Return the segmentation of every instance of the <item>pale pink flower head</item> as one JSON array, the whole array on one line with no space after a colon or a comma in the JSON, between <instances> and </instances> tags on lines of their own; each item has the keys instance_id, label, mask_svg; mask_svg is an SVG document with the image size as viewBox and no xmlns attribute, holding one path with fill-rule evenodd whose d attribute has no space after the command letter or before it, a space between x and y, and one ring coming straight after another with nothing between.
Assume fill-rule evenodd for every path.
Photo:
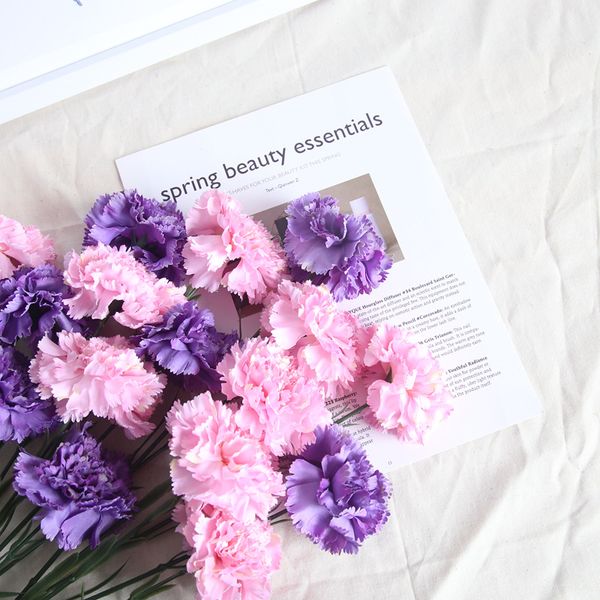
<instances>
[{"instance_id":1,"label":"pale pink flower head","mask_svg":"<svg viewBox=\"0 0 600 600\"><path fill-rule=\"evenodd\" d=\"M202 511L206 504L197 500L191 499L191 500L179 502L175 507L172 513L172 519L177 525L175 531L183 536L185 540L185 545L187 549L193 549L194 545L194 541L195 529L198 518L202 515Z\"/></svg>"},{"instance_id":2,"label":"pale pink flower head","mask_svg":"<svg viewBox=\"0 0 600 600\"><path fill-rule=\"evenodd\" d=\"M226 270L223 279L223 284L230 292L242 297L245 293L251 305L261 303L272 290L276 289L284 274L286 267L285 255L282 248L273 241L267 229L260 223L248 216L244 216L234 234L231 245L230 261L236 261L235 266L230 270Z\"/></svg>"},{"instance_id":3,"label":"pale pink flower head","mask_svg":"<svg viewBox=\"0 0 600 600\"><path fill-rule=\"evenodd\" d=\"M186 230L188 235L196 236L199 235L220 233L223 229L225 224L230 220L232 216L241 214L241 208L237 200L223 192L216 190L209 190L202 195L195 203L189 212L186 222Z\"/></svg>"},{"instance_id":4,"label":"pale pink flower head","mask_svg":"<svg viewBox=\"0 0 600 600\"><path fill-rule=\"evenodd\" d=\"M164 377L156 374L149 363L145 364L140 360L125 338L118 336L107 338L97 337L87 340L80 333L58 332L56 343L46 336L39 343L37 353L30 366L30 378L37 385L41 398L54 398L57 412L64 422L80 421L90 414L115 421L132 438L140 437L155 429L150 420L164 386Z\"/></svg>"},{"instance_id":5,"label":"pale pink flower head","mask_svg":"<svg viewBox=\"0 0 600 600\"><path fill-rule=\"evenodd\" d=\"M235 415L236 423L263 443L269 451L278 456L288 453L297 453L315 440L314 429L331 423L331 416L326 407L322 387L315 381L302 375L298 370L295 359L271 339L251 338L242 347L237 343L216 369L224 376L222 391L230 400L241 397L243 402Z\"/></svg>"},{"instance_id":6,"label":"pale pink flower head","mask_svg":"<svg viewBox=\"0 0 600 600\"><path fill-rule=\"evenodd\" d=\"M188 240L183 252L186 270L191 277L191 285L214 293L221 285L242 298L245 294L251 304L260 303L272 289L276 287L281 278L286 266L283 251L272 239L265 227L248 216L241 213L240 205L232 198L221 192L211 191L206 193L195 203L186 222Z\"/></svg>"},{"instance_id":7,"label":"pale pink flower head","mask_svg":"<svg viewBox=\"0 0 600 600\"><path fill-rule=\"evenodd\" d=\"M177 530L183 533L192 551L187 564L187 571L195 576L199 597L205 600L268 600L270 596L270 575L279 568L281 559L281 547L279 539L268 522L256 519L245 521L237 520L228 513L212 506L186 502L173 516L180 525Z\"/></svg>"},{"instance_id":8,"label":"pale pink flower head","mask_svg":"<svg viewBox=\"0 0 600 600\"><path fill-rule=\"evenodd\" d=\"M325 286L316 286L310 283L295 283L285 280L279 286L277 293L269 298L262 317L263 325L281 347L294 353L297 359L300 372L308 378L312 377L322 385L327 396L333 397L350 389L360 366L356 342L358 323L355 317L340 309Z\"/></svg>"},{"instance_id":9,"label":"pale pink flower head","mask_svg":"<svg viewBox=\"0 0 600 600\"><path fill-rule=\"evenodd\" d=\"M65 281L74 291L73 297L65 300L71 317L78 319L87 316L97 319L108 317L111 304L116 301L122 301L122 306L114 316L116 321L129 328L136 329L146 324L159 322L170 308L186 301L184 294L185 288L176 287L169 281L163 278L159 279L134 258L131 250L124 247L114 248L101 243L87 248L79 255L73 252L68 261L64 275Z\"/></svg>"},{"instance_id":10,"label":"pale pink flower head","mask_svg":"<svg viewBox=\"0 0 600 600\"><path fill-rule=\"evenodd\" d=\"M171 464L171 475L174 493L183 496L187 500L193 499L213 505L228 511L237 519L250 520L256 517L265 519L270 509L276 504L276 497L284 494L281 474L274 471L269 457L259 442L236 424L234 412L222 403L213 401L210 393L206 392L183 404L176 401L167 416L167 427L171 436L170 443L171 454L174 458Z\"/></svg>"},{"instance_id":11,"label":"pale pink flower head","mask_svg":"<svg viewBox=\"0 0 600 600\"><path fill-rule=\"evenodd\" d=\"M42 234L40 230L32 226L24 226L15 220L0 214L0 279L10 277L15 270L21 266L36 267L55 261L56 255L52 240L48 237Z\"/></svg>"},{"instance_id":12,"label":"pale pink flower head","mask_svg":"<svg viewBox=\"0 0 600 600\"><path fill-rule=\"evenodd\" d=\"M444 379L444 371L425 345L417 343L413 336L406 330L385 324L371 327L371 339L365 351L364 360L365 366L373 368L380 378L369 385L367 393L367 401L376 418L384 429L392 431L403 441L423 443L424 434L435 425L449 416L453 410L452 399Z\"/></svg>"}]
</instances>

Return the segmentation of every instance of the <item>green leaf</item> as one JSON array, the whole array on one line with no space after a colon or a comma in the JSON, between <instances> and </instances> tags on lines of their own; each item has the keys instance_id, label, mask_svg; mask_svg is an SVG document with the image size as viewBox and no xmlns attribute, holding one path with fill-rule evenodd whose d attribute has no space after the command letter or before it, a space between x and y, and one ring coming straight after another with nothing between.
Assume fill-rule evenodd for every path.
<instances>
[{"instance_id":1,"label":"green leaf","mask_svg":"<svg viewBox=\"0 0 600 600\"><path fill-rule=\"evenodd\" d=\"M145 600L158 594L174 587L173 585L166 585L171 581L180 577L186 574L186 570L182 568L172 575L166 578L152 587L148 587L146 590L139 592L135 595L135 591L131 593L129 600Z\"/></svg>"},{"instance_id":2,"label":"green leaf","mask_svg":"<svg viewBox=\"0 0 600 600\"><path fill-rule=\"evenodd\" d=\"M155 502L165 494L171 490L171 485L170 481L166 481L156 486L143 498L138 502L138 506L139 510L143 510L151 505Z\"/></svg>"},{"instance_id":3,"label":"green leaf","mask_svg":"<svg viewBox=\"0 0 600 600\"><path fill-rule=\"evenodd\" d=\"M145 600L155 596L176 586L172 584L167 585L163 585L156 587L150 589L144 592L139 593L135 595L130 595L129 600Z\"/></svg>"},{"instance_id":4,"label":"green leaf","mask_svg":"<svg viewBox=\"0 0 600 600\"><path fill-rule=\"evenodd\" d=\"M139 586L132 591L130 595L130 599L132 599L139 593L145 591L149 587L151 587L160 580L160 573L158 573L150 578L150 579Z\"/></svg>"},{"instance_id":5,"label":"green leaf","mask_svg":"<svg viewBox=\"0 0 600 600\"><path fill-rule=\"evenodd\" d=\"M125 567L128 561L126 561L119 568L108 577L85 592L88 595L98 591L116 578L122 571ZM78 600L81 595L77 594L70 597L66 600Z\"/></svg>"}]
</instances>

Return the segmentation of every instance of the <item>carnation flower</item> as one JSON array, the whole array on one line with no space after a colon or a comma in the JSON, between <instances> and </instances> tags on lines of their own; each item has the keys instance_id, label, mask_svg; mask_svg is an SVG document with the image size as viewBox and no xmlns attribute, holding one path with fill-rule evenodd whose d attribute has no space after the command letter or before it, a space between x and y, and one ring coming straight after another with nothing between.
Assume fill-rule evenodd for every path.
<instances>
[{"instance_id":1,"label":"carnation flower","mask_svg":"<svg viewBox=\"0 0 600 600\"><path fill-rule=\"evenodd\" d=\"M49 400L41 399L28 377L25 359L11 348L0 346L0 441L14 441L20 443L31 435L36 436L54 427L58 422L53 403Z\"/></svg>"},{"instance_id":2,"label":"carnation flower","mask_svg":"<svg viewBox=\"0 0 600 600\"><path fill-rule=\"evenodd\" d=\"M136 498L129 489L129 471L125 460L107 453L96 440L86 432L87 426L82 429L72 428L51 458L46 460L21 451L15 463L13 484L15 491L41 509L36 518L40 519L41 530L48 540L55 540L61 550L74 550L86 539L93 550L99 543L101 535L117 521L131 518Z\"/></svg>"},{"instance_id":3,"label":"carnation flower","mask_svg":"<svg viewBox=\"0 0 600 600\"><path fill-rule=\"evenodd\" d=\"M379 378L369 385L367 393L367 401L376 418L383 428L393 431L401 440L422 443L424 434L436 424L449 416L453 409L451 396L444 382L444 372L439 363L431 354L426 346L418 343L408 331L386 324L373 327L370 331L371 338L366 348L364 359L365 366L378 370Z\"/></svg>"},{"instance_id":4,"label":"carnation flower","mask_svg":"<svg viewBox=\"0 0 600 600\"><path fill-rule=\"evenodd\" d=\"M126 190L99 197L85 219L86 228L84 236L84 246L91 246L100 243L118 248L124 246L132 249L134 257L158 277L168 279L181 286L185 275L183 264L182 250L186 240L185 223L183 215L175 202L161 202L141 196L136 190Z\"/></svg>"},{"instance_id":5,"label":"carnation flower","mask_svg":"<svg viewBox=\"0 0 600 600\"><path fill-rule=\"evenodd\" d=\"M35 268L22 267L15 271L12 277L0 280L0 341L11 344L20 338L25 338L34 344L47 333L56 328L69 331L81 331L81 325L66 315L67 309L63 300L70 295L70 291L64 283L62 273L53 265L43 265Z\"/></svg>"},{"instance_id":6,"label":"carnation flower","mask_svg":"<svg viewBox=\"0 0 600 600\"><path fill-rule=\"evenodd\" d=\"M362 448L339 425L316 429L316 442L306 448L292 464L286 482L287 495L286 506L295 527L321 548L335 554L342 552L355 554L366 537L378 532L389 516L387 501L390 495L390 484L381 472L373 468Z\"/></svg>"},{"instance_id":7,"label":"carnation flower","mask_svg":"<svg viewBox=\"0 0 600 600\"><path fill-rule=\"evenodd\" d=\"M314 441L314 429L320 425L328 425L331 421L331 415L326 408L322 388L313 380L299 373L295 360L272 340L254 338L247 341L242 348L238 342L217 368L224 378L223 391L230 400L241 397L243 402L235 415L236 423L259 440L274 454L280 456L287 452L298 452L307 444Z\"/></svg>"},{"instance_id":8,"label":"carnation flower","mask_svg":"<svg viewBox=\"0 0 600 600\"><path fill-rule=\"evenodd\" d=\"M192 502L181 505L173 516L179 523L177 530L184 535L192 552L187 564L187 571L195 575L198 592L203 600L268 600L270 596L269 575L279 568L281 557L280 539L267 522L256 519L246 522L235 519L228 513L210 506Z\"/></svg>"},{"instance_id":9,"label":"carnation flower","mask_svg":"<svg viewBox=\"0 0 600 600\"><path fill-rule=\"evenodd\" d=\"M267 303L263 317L263 324L282 348L294 351L300 372L307 378L313 378L321 384L328 396L335 396L349 389L354 380L359 365L355 338L357 334L357 321L352 315L339 309L328 290L323 286L316 287L310 283L293 283L289 281L283 281L278 288L277 295L273 295Z\"/></svg>"},{"instance_id":10,"label":"carnation flower","mask_svg":"<svg viewBox=\"0 0 600 600\"><path fill-rule=\"evenodd\" d=\"M167 427L171 436L170 443L171 454L175 459L170 466L174 493L183 496L187 500L198 500L230 512L234 518L246 521L256 518L265 518L276 502L276 497L283 494L282 476L273 470L270 459L257 440L238 427L232 409L219 402L215 402L207 391L184 404L176 401L166 417Z\"/></svg>"},{"instance_id":11,"label":"carnation flower","mask_svg":"<svg viewBox=\"0 0 600 600\"><path fill-rule=\"evenodd\" d=\"M364 234L357 247L356 253L341 266L334 266L329 273L327 285L336 301L355 298L361 294L368 294L386 280L388 272L392 265L392 261L379 244L380 239L368 218L364 215L360 217L364 226ZM354 220L359 217L349 217Z\"/></svg>"},{"instance_id":12,"label":"carnation flower","mask_svg":"<svg viewBox=\"0 0 600 600\"><path fill-rule=\"evenodd\" d=\"M0 279L11 276L14 271L20 266L36 267L54 261L56 256L53 244L50 238L42 234L35 226L24 226L17 221L0 214Z\"/></svg>"},{"instance_id":13,"label":"carnation flower","mask_svg":"<svg viewBox=\"0 0 600 600\"><path fill-rule=\"evenodd\" d=\"M391 259L385 254L383 241L366 215L359 216L342 214L336 199L330 196L322 197L317 193L311 193L293 201L287 208L287 228L284 241L284 247L291 265L290 271L295 275L296 280L303 281L310 277L315 283L326 283L337 301L354 298L363 293L369 293L385 280L392 263Z\"/></svg>"},{"instance_id":14,"label":"carnation flower","mask_svg":"<svg viewBox=\"0 0 600 600\"><path fill-rule=\"evenodd\" d=\"M77 319L88 316L98 319L104 319L116 309L114 317L116 321L127 327L135 329L145 324L159 322L167 311L176 304L185 302L184 289L176 287L166 279L159 279L134 258L132 251L124 247L114 248L100 243L96 246L88 247L79 255L72 253L65 270L65 280L74 292L74 296L64 301L69 307L70 316ZM123 303L117 310L117 302Z\"/></svg>"},{"instance_id":15,"label":"carnation flower","mask_svg":"<svg viewBox=\"0 0 600 600\"><path fill-rule=\"evenodd\" d=\"M137 339L139 347L138 353L146 356L171 373L182 376L184 387L195 392L210 391L217 392L220 388L220 378L216 367L237 338L237 334L226 334L216 331L213 314L208 309L201 309L193 301L175 306L166 313L160 324L143 326Z\"/></svg>"},{"instance_id":16,"label":"carnation flower","mask_svg":"<svg viewBox=\"0 0 600 600\"><path fill-rule=\"evenodd\" d=\"M342 264L344 260L353 255L360 238L360 232L349 226L347 219L340 212L337 200L330 196L321 198L319 193L312 193L301 197L290 203L286 210L287 218L287 228L284 241L285 249L294 262L307 271L318 274L327 274L334 265Z\"/></svg>"},{"instance_id":17,"label":"carnation flower","mask_svg":"<svg viewBox=\"0 0 600 600\"><path fill-rule=\"evenodd\" d=\"M60 332L56 343L46 337L40 341L37 353L30 366L31 381L38 384L38 391L43 399L54 397L57 412L64 422L80 421L91 413L97 416L113 420L124 429L129 436L135 438L148 434L155 427L149 420L164 388L164 377L156 374L150 364L144 364L129 345L126 339L119 336L108 338L96 337L88 340L78 333Z\"/></svg>"},{"instance_id":18,"label":"carnation flower","mask_svg":"<svg viewBox=\"0 0 600 600\"><path fill-rule=\"evenodd\" d=\"M285 262L282 250L274 242L265 227L248 216L242 214L239 205L234 199L219 191L211 191L206 193L195 203L186 221L188 240L183 251L186 270L191 277L191 284L214 293L221 285L241 297L246 297L251 304L261 303L265 296L277 286L285 269Z\"/></svg>"}]
</instances>

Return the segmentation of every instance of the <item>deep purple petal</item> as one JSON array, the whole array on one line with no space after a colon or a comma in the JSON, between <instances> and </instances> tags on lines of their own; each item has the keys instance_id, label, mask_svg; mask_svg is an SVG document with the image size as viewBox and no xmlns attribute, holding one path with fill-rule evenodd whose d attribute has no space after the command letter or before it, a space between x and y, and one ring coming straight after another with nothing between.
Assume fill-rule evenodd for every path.
<instances>
[{"instance_id":1,"label":"deep purple petal","mask_svg":"<svg viewBox=\"0 0 600 600\"><path fill-rule=\"evenodd\" d=\"M182 252L186 239L185 223L183 215L174 202L161 202L141 196L135 189L125 191L99 197L85 219L86 229L84 235L84 247L101 243L116 247L125 246L132 249L135 257L159 277L164 277L179 285L183 282L185 275Z\"/></svg>"},{"instance_id":2,"label":"deep purple petal","mask_svg":"<svg viewBox=\"0 0 600 600\"><path fill-rule=\"evenodd\" d=\"M390 493L389 483L379 471L375 470L367 459L363 449L339 425L325 428L317 428L315 442L304 449L300 456L290 465L290 473L286 480L287 497L286 506L295 527L323 549L333 553L355 553L366 536L376 533L386 521L389 515L387 504Z\"/></svg>"},{"instance_id":3,"label":"deep purple petal","mask_svg":"<svg viewBox=\"0 0 600 600\"><path fill-rule=\"evenodd\" d=\"M156 362L160 366L176 376L184 376L186 388L197 393L208 390L215 392L220 390L220 376L215 369L238 337L234 334L224 334L216 330L212 313L205 309L200 309L196 303L188 302L174 307L167 312L162 322L155 325L148 325L142 328L140 334L135 338L138 344L138 354Z\"/></svg>"},{"instance_id":4,"label":"deep purple petal","mask_svg":"<svg viewBox=\"0 0 600 600\"><path fill-rule=\"evenodd\" d=\"M87 539L93 548L99 543L100 537L115 521L130 518L134 510L135 498L129 488L129 470L124 460L103 450L101 446L87 431L89 423L80 428L73 426L50 459L37 458L21 451L15 464L14 488L17 493L26 497L34 504L41 507L41 529L48 539L56 539L60 548L67 550L74 549Z\"/></svg>"}]
</instances>

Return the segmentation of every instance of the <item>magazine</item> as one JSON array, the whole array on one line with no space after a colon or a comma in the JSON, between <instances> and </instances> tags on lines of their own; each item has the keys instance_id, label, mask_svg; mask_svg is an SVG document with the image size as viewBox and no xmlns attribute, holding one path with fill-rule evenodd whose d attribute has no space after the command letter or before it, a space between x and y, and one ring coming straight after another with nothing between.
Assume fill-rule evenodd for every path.
<instances>
[{"instance_id":1,"label":"magazine","mask_svg":"<svg viewBox=\"0 0 600 600\"><path fill-rule=\"evenodd\" d=\"M365 416L357 415L345 424L357 435L377 467L387 470L430 456L539 414L542 408L520 361L390 69L383 67L116 160L124 188L136 188L146 196L177 201L184 214L204 191L217 188L239 199L246 211L260 218L276 238L281 238L286 206L290 201L311 191L336 197L345 212L367 215L383 238L393 264L386 281L367 296L342 303L365 324L386 321L411 329L421 342L425 342L444 367L455 404L454 413L430 433L424 445L401 443L397 438L374 427ZM334 414L344 414L364 402L364 391L359 387L350 394L328 401ZM222 310L224 298L203 296L207 304Z\"/></svg>"},{"instance_id":2,"label":"magazine","mask_svg":"<svg viewBox=\"0 0 600 600\"><path fill-rule=\"evenodd\" d=\"M212 41L310 3L315 0L169 0L29 0L25 2L0 2L0 124Z\"/></svg>"}]
</instances>

